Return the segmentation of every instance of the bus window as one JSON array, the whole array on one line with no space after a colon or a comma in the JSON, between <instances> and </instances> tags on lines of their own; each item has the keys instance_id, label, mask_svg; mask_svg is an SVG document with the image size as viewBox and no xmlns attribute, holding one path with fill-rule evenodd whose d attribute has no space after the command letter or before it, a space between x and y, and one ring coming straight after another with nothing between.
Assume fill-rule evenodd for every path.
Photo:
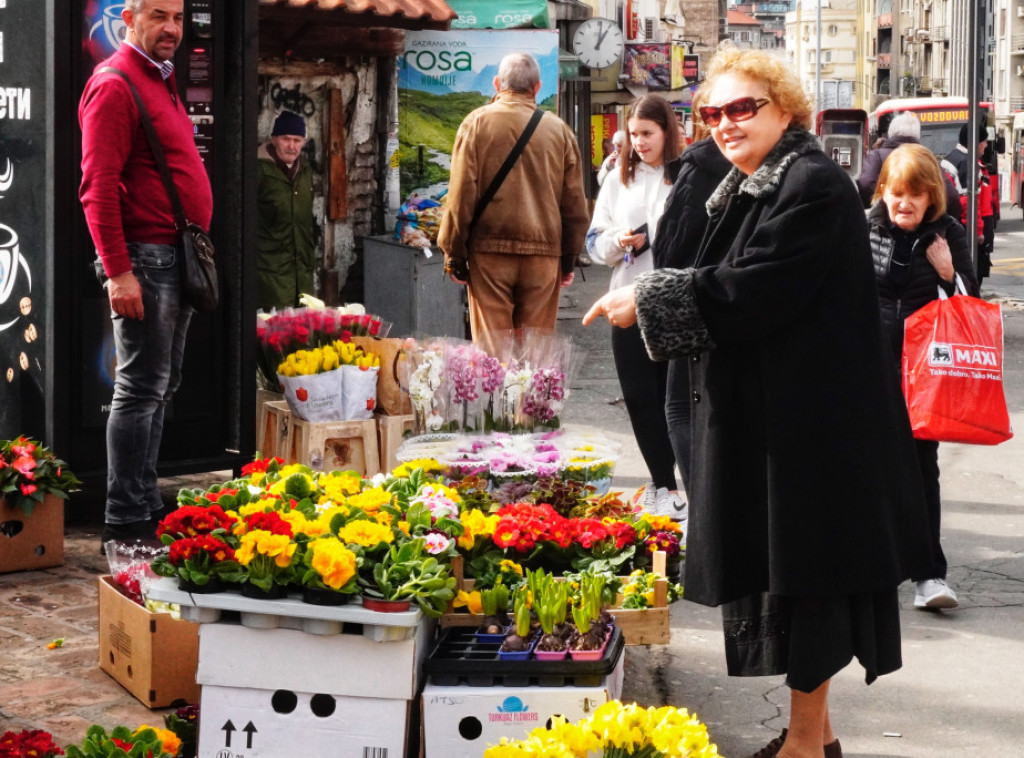
<instances>
[{"instance_id":1,"label":"bus window","mask_svg":"<svg viewBox=\"0 0 1024 758\"><path fill-rule=\"evenodd\" d=\"M921 143L927 147L938 156L945 156L957 146L961 124L955 124L939 125L922 125L921 134Z\"/></svg>"}]
</instances>

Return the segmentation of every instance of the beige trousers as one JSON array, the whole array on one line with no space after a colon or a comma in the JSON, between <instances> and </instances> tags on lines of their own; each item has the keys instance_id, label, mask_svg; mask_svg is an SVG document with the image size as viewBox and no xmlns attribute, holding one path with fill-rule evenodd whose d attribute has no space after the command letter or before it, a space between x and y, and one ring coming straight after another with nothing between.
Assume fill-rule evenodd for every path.
<instances>
[{"instance_id":1,"label":"beige trousers","mask_svg":"<svg viewBox=\"0 0 1024 758\"><path fill-rule=\"evenodd\" d=\"M523 329L532 328L554 332L557 318L561 278L560 257L554 256L473 253L470 260L470 276L468 299L471 329L474 343L490 354L501 357L510 339L520 334Z\"/></svg>"}]
</instances>

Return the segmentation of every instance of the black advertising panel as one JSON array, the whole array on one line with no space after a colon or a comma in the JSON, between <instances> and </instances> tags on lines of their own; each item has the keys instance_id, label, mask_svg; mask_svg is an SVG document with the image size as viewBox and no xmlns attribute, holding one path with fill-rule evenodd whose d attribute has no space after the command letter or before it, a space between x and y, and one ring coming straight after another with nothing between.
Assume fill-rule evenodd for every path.
<instances>
[{"instance_id":1,"label":"black advertising panel","mask_svg":"<svg viewBox=\"0 0 1024 758\"><path fill-rule=\"evenodd\" d=\"M47 316L50 248L49 224L52 175L49 166L52 151L48 77L52 35L49 25L52 3L48 0L0 0L0 438L8 439L23 433L42 438L45 425L44 388L48 369L45 358L50 326Z\"/></svg>"}]
</instances>

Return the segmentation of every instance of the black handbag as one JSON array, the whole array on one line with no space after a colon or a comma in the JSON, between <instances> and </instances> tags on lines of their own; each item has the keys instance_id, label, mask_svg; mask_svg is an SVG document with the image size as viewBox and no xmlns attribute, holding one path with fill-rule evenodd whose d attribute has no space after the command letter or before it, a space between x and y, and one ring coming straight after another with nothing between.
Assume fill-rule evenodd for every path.
<instances>
[{"instance_id":1,"label":"black handbag","mask_svg":"<svg viewBox=\"0 0 1024 758\"><path fill-rule=\"evenodd\" d=\"M125 73L113 67L103 67L97 73L115 73L125 80L136 102L144 129L172 207L176 228L180 236L182 287L183 298L198 312L207 312L217 308L219 297L219 288L213 244L209 236L199 225L188 222L168 167L164 153L150 116L136 88Z\"/></svg>"}]
</instances>

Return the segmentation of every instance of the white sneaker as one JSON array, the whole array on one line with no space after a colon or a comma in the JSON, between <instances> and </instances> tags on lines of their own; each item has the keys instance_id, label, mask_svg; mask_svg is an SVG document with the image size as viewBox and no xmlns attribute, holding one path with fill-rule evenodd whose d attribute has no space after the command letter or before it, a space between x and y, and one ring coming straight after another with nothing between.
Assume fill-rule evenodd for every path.
<instances>
[{"instance_id":1,"label":"white sneaker","mask_svg":"<svg viewBox=\"0 0 1024 758\"><path fill-rule=\"evenodd\" d=\"M958 600L953 590L949 588L945 580L936 578L923 581L916 583L916 592L914 602L914 607L924 609L950 609L958 606Z\"/></svg>"},{"instance_id":2,"label":"white sneaker","mask_svg":"<svg viewBox=\"0 0 1024 758\"><path fill-rule=\"evenodd\" d=\"M645 513L656 514L657 490L653 483L649 483L644 486L640 495L639 502L642 509Z\"/></svg>"},{"instance_id":3,"label":"white sneaker","mask_svg":"<svg viewBox=\"0 0 1024 758\"><path fill-rule=\"evenodd\" d=\"M675 521L683 521L687 520L688 512L688 505L680 496L677 492L671 492L664 488L659 488L656 493L655 503L652 512L655 515L666 516Z\"/></svg>"}]
</instances>

